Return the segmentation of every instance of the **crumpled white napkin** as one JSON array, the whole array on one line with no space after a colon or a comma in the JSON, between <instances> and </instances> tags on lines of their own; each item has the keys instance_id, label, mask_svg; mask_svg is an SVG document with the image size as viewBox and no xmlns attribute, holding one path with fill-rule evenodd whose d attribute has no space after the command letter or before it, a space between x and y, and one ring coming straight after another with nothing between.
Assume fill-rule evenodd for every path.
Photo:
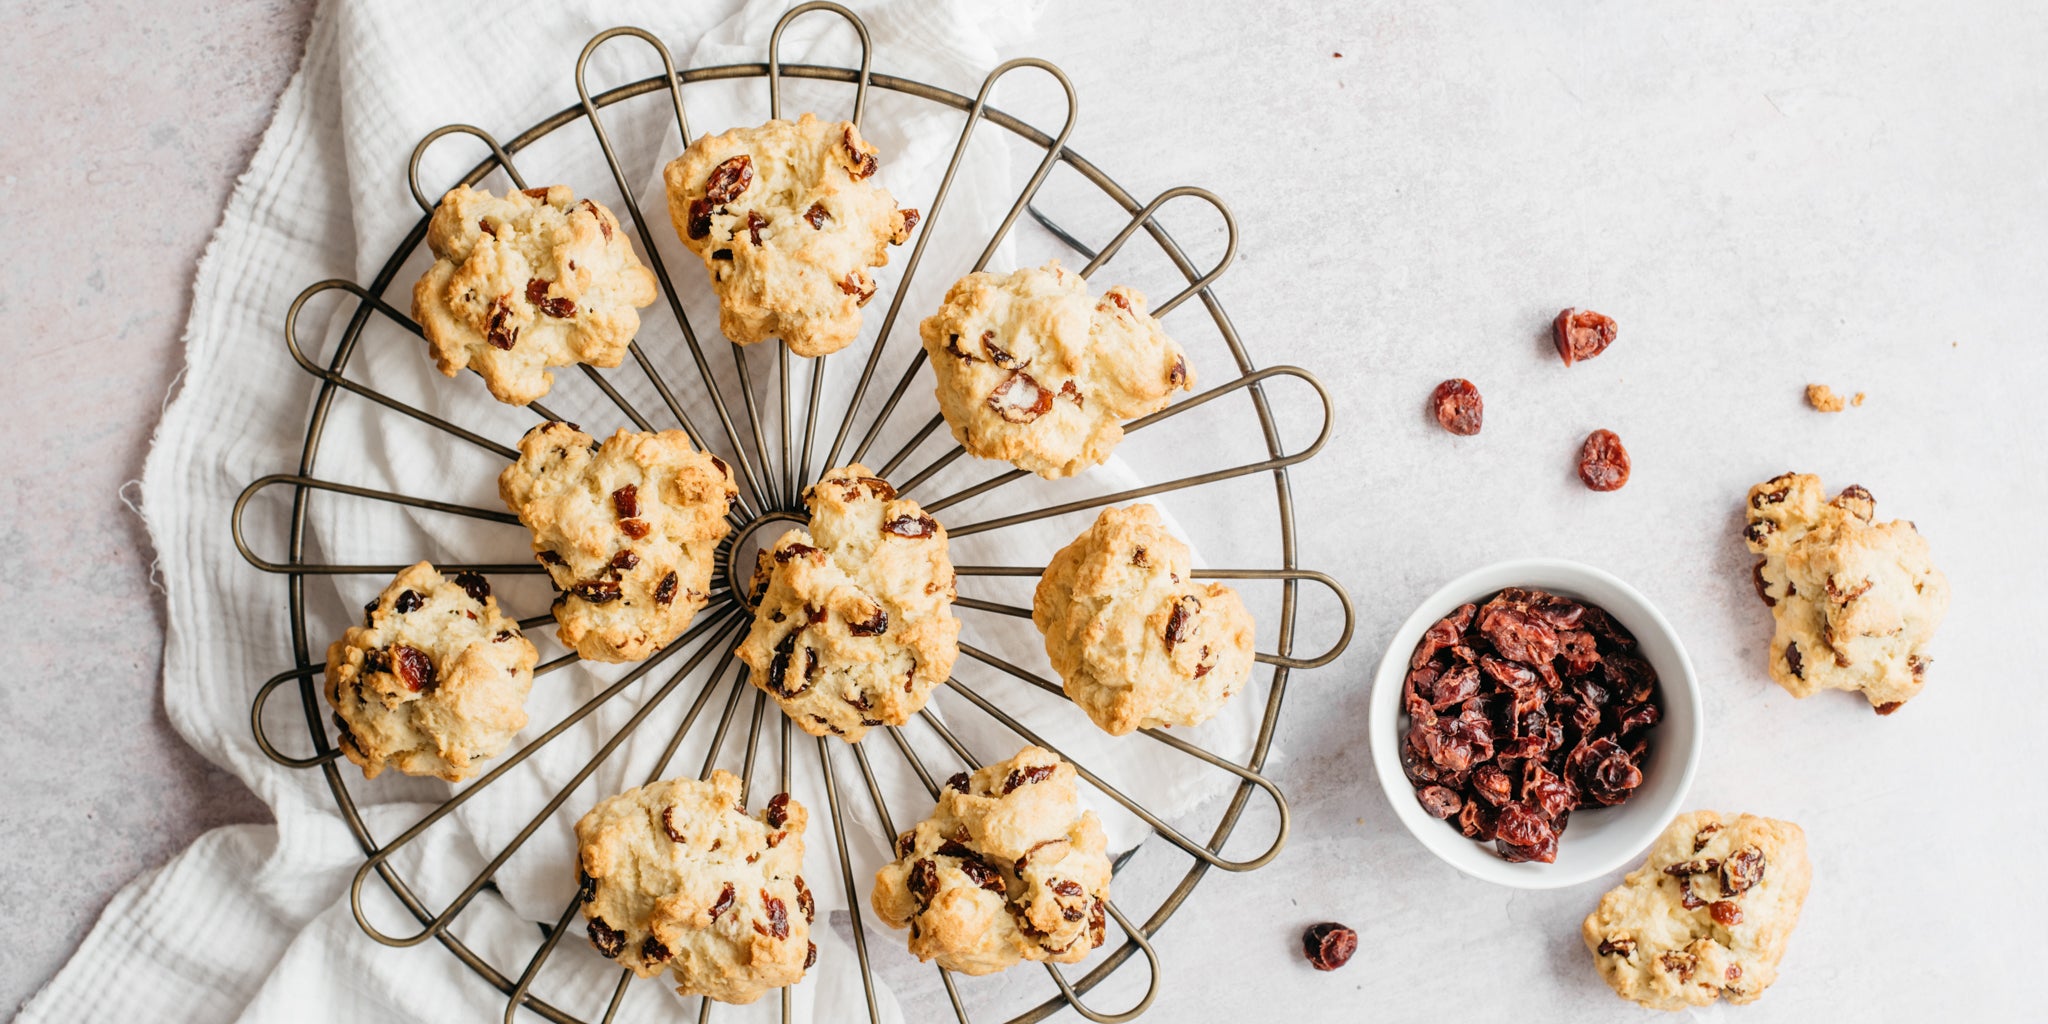
<instances>
[{"instance_id":1,"label":"crumpled white napkin","mask_svg":"<svg viewBox=\"0 0 2048 1024\"><path fill-rule=\"evenodd\" d=\"M283 581L248 568L228 541L228 508L247 481L294 469L315 383L289 360L279 337L284 310L303 286L329 276L367 283L420 216L403 176L417 139L448 122L474 123L505 137L577 101L571 72L583 42L610 25L639 24L667 42L681 68L762 60L782 3L610 4L601 12L555 3L422 5L334 0L319 11L306 54L199 270L182 393L166 414L144 478L145 509L160 555L170 619L164 676L171 720L206 755L243 778L273 807L278 826L220 829L119 895L71 963L25 1010L22 1021L474 1019L502 1008L503 996L442 949L387 949L360 933L345 894L361 857L317 771L290 771L263 757L247 731L255 684L291 663ZM863 126L883 154L881 180L903 205L923 208L930 240L859 421L863 428L916 351L915 323L975 260L1040 154L983 124L936 219L929 206L964 119L957 111L874 88ZM575 889L571 824L595 800L647 780L726 644L722 644L538 827L453 930L491 964L515 975ZM694 652L683 649L392 857L428 907L443 908ZM496 510L498 457L351 394L331 403L314 477ZM798 1012L863 1005L860 977L825 915L864 897L888 840L851 750L827 743L843 804L853 891L843 883L814 739L795 733L790 788L814 810L806 862L819 903L819 965L792 996ZM1192 772L1150 739L1105 737L1069 704L964 656L955 675L1167 820L1230 788L1227 775ZM1036 4L856 3L875 39L874 69L974 94L1003 48L1028 35ZM309 503L308 562L527 561L523 529L319 493ZM607 107L602 118L717 381L737 415L741 388L701 270L668 226L658 170L681 146L665 92ZM536 420L490 399L476 378L441 379L412 336L373 316L346 376L507 445ZM565 182L634 220L586 125L576 123L516 155L528 184ZM660 302L646 312L640 342L713 449L734 456L673 318ZM460 787L388 774L370 783L345 762L340 769L377 842L387 842ZM1139 477L1117 462L1070 482L1024 481L942 513L949 526L1138 485ZM718 764L738 771L756 695L730 667L661 774L697 775L730 695L738 698ZM957 564L1039 565L1093 517L1093 511L955 540ZM587 952L578 921L534 989L574 1014L600 1014L618 970ZM911 249L895 250L861 343L830 360L816 459L822 460ZM524 742L544 731L633 667L569 665L536 680ZM767 117L764 81L688 85L684 96L693 134ZM350 575L308 580L312 661L385 579ZM1044 675L1043 651L1028 621L964 609L965 641ZM912 825L932 801L892 744L881 738L865 751L896 830ZM854 34L829 13L800 19L782 40L785 63L851 63ZM574 369L561 370L545 404L601 435L631 423ZM933 707L967 747L988 761L1008 756L1022 740L944 690ZM1261 695L1249 694L1187 738L1242 759L1256 734ZM588 76L594 94L659 70L649 47L621 38L594 55ZM452 135L426 155L420 181L432 198L484 154L476 140ZM324 364L346 321L338 293L314 301L298 326L302 346ZM928 378L918 379L867 462L876 469L932 411ZM850 112L850 85L786 80L783 114ZM674 425L658 394L631 363L605 375L658 428ZM780 712L767 705L753 802L780 788ZM493 580L510 613L530 617L548 608L543 578L502 575ZM282 561L282 500L252 510L245 531L259 554ZM747 352L771 447L778 444L773 350ZM675 996L662 984L634 985L619 1019L676 1014ZM392 935L419 930L374 877L365 885L370 916ZM1121 850L1149 831L1101 793L1086 792ZM964 458L913 495L929 501L989 474ZM288 753L304 726L288 685L267 720ZM939 779L961 767L930 731L913 724L919 753ZM967 578L962 593L1028 605L1029 585ZM383 295L402 311L425 260L421 246ZM902 480L947 447L934 440L891 475ZM770 1019L774 999L720 1019ZM547 658L561 652L546 625L532 631ZM799 406L811 369L792 359ZM1007 245L990 266L1017 265Z\"/></svg>"}]
</instances>

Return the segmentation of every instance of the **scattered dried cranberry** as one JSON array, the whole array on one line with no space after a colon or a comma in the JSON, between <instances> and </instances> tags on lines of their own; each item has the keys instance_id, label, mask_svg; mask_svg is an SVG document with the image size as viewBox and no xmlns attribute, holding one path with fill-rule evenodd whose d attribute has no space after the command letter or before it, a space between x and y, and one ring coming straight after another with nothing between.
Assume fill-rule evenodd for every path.
<instances>
[{"instance_id":1,"label":"scattered dried cranberry","mask_svg":"<svg viewBox=\"0 0 2048 1024\"><path fill-rule=\"evenodd\" d=\"M1476 435L1482 429L1483 415L1483 401L1477 388L1469 380L1455 378L1441 382L1433 391L1431 402L1437 422L1448 432L1462 436Z\"/></svg>"},{"instance_id":2,"label":"scattered dried cranberry","mask_svg":"<svg viewBox=\"0 0 2048 1024\"><path fill-rule=\"evenodd\" d=\"M1352 929L1334 922L1324 922L1312 926L1305 931L1302 939L1304 954L1312 966L1321 971L1332 971L1345 965L1355 953L1357 948L1357 935Z\"/></svg>"},{"instance_id":3,"label":"scattered dried cranberry","mask_svg":"<svg viewBox=\"0 0 2048 1024\"><path fill-rule=\"evenodd\" d=\"M715 167L707 178L705 199L713 204L723 204L732 202L751 185L754 175L750 156L743 154L728 159Z\"/></svg>"},{"instance_id":4,"label":"scattered dried cranberry","mask_svg":"<svg viewBox=\"0 0 2048 1024\"><path fill-rule=\"evenodd\" d=\"M1617 435L1605 429L1598 429L1589 434L1582 446L1578 459L1578 473L1582 482L1591 490L1603 492L1617 490L1628 482L1631 466L1628 454Z\"/></svg>"},{"instance_id":5,"label":"scattered dried cranberry","mask_svg":"<svg viewBox=\"0 0 2048 1024\"><path fill-rule=\"evenodd\" d=\"M1559 354L1567 367L1577 361L1592 358L1600 354L1615 340L1617 329L1614 319L1596 312L1564 308L1553 321L1553 341Z\"/></svg>"}]
</instances>

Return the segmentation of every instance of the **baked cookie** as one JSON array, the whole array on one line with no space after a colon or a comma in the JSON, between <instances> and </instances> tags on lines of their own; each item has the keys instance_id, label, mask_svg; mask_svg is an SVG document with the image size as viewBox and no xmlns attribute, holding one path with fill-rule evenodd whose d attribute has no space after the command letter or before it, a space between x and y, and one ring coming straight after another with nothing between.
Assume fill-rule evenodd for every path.
<instances>
[{"instance_id":1,"label":"baked cookie","mask_svg":"<svg viewBox=\"0 0 2048 1024\"><path fill-rule=\"evenodd\" d=\"M351 627L327 651L325 686L341 751L373 779L388 765L408 775L432 775L456 783L477 774L483 761L500 753L528 720L524 708L538 654L513 620L502 615L484 577L466 572L447 581L426 561L402 570L375 600L366 605L364 626Z\"/></svg>"},{"instance_id":2,"label":"baked cookie","mask_svg":"<svg viewBox=\"0 0 2048 1024\"><path fill-rule=\"evenodd\" d=\"M1929 658L1923 651L1948 610L1948 580L1931 562L1928 545L1909 521L1874 522L1874 500L1864 488L1852 485L1828 502L1816 475L1787 473L1750 489L1745 536L1750 551L1763 557L1753 572L1759 594L1771 607L1776 625L1768 660L1772 678L1793 696L1803 698L1823 689L1860 690L1880 715L1889 715L1921 691Z\"/></svg>"},{"instance_id":3,"label":"baked cookie","mask_svg":"<svg viewBox=\"0 0 2048 1024\"><path fill-rule=\"evenodd\" d=\"M644 659L680 636L708 601L715 549L731 528L725 517L737 491L725 462L692 447L685 432L630 433L622 429L601 444L572 424L550 421L532 429L520 440L520 458L499 475L499 492L505 503L533 533L533 548L559 593L554 604L560 642L588 661L620 662Z\"/></svg>"},{"instance_id":4,"label":"baked cookie","mask_svg":"<svg viewBox=\"0 0 2048 1024\"><path fill-rule=\"evenodd\" d=\"M1025 960L1076 963L1103 942L1111 873L1104 834L1096 814L1081 809L1075 786L1076 771L1050 751L1031 745L1007 761L951 777L931 817L896 839L896 860L879 870L870 903L892 928L909 928L908 949L922 960L936 960L947 969L973 975L997 973Z\"/></svg>"},{"instance_id":5,"label":"baked cookie","mask_svg":"<svg viewBox=\"0 0 2048 1024\"><path fill-rule=\"evenodd\" d=\"M935 373L937 400L956 440L975 456L1005 461L1049 479L1070 476L1105 461L1124 435L1122 422L1163 409L1174 391L1193 388L1195 379L1181 348L1146 311L1143 295L1125 286L1112 287L1098 299L1089 298L1086 281L1052 261L1042 268L1027 268L1000 275L977 271L952 285L939 312L920 323L921 339Z\"/></svg>"},{"instance_id":6,"label":"baked cookie","mask_svg":"<svg viewBox=\"0 0 2048 1024\"><path fill-rule=\"evenodd\" d=\"M1068 695L1099 727L1116 736L1141 728L1196 725L1211 718L1246 682L1253 666L1255 637L1252 617L1234 590L1219 583L1197 583L1190 578L1190 549L1166 530L1152 505L1106 508L1089 528L1051 559L1034 593L1032 620L1044 637L1046 652Z\"/></svg>"},{"instance_id":7,"label":"baked cookie","mask_svg":"<svg viewBox=\"0 0 2048 1024\"><path fill-rule=\"evenodd\" d=\"M722 332L742 346L779 337L800 357L818 357L844 348L858 337L862 308L877 290L867 268L887 265L889 244L902 244L918 222L916 209L898 209L888 191L867 181L877 168L876 152L852 122L822 121L807 112L797 122L775 119L761 126L702 136L664 169L670 216L683 243L703 260L720 301Z\"/></svg>"},{"instance_id":8,"label":"baked cookie","mask_svg":"<svg viewBox=\"0 0 2048 1024\"><path fill-rule=\"evenodd\" d=\"M657 296L657 279L638 260L612 212L590 199L576 200L572 189L561 185L510 192L503 198L462 185L444 195L431 220L426 241L436 260L414 287L412 315L420 324L440 371L453 378L465 367L475 369L498 401L522 405L546 395L552 385L551 367L585 363L601 367L618 367L640 324L636 309L651 304Z\"/></svg>"},{"instance_id":9,"label":"baked cookie","mask_svg":"<svg viewBox=\"0 0 2048 1024\"><path fill-rule=\"evenodd\" d=\"M872 726L903 724L924 707L934 687L947 679L958 653L959 623L951 611L956 585L944 527L860 464L830 471L804 493L810 515L809 530L788 530L771 549L760 551L750 593L756 608L751 630L737 651L754 685L764 689L801 728L815 736L830 734L858 742Z\"/></svg>"},{"instance_id":10,"label":"baked cookie","mask_svg":"<svg viewBox=\"0 0 2048 1024\"><path fill-rule=\"evenodd\" d=\"M1645 863L1605 896L1582 924L1582 938L1603 978L1617 994L1651 1009L1672 1010L1708 1005L1721 996L1736 1004L1754 1001L1774 982L1812 876L1803 831L1793 823L1744 814L1730 819L1709 810L1678 816L1651 848Z\"/></svg>"},{"instance_id":11,"label":"baked cookie","mask_svg":"<svg viewBox=\"0 0 2048 1024\"><path fill-rule=\"evenodd\" d=\"M601 801L576 824L581 873L579 893L590 939L599 952L645 978L669 971L683 996L705 996L726 1003L751 1003L769 990L797 983L816 958L816 945L807 939L816 906L800 874L808 812L787 794L776 795L758 818L743 813L741 779L720 769L707 781L679 779L652 783Z\"/></svg>"}]
</instances>

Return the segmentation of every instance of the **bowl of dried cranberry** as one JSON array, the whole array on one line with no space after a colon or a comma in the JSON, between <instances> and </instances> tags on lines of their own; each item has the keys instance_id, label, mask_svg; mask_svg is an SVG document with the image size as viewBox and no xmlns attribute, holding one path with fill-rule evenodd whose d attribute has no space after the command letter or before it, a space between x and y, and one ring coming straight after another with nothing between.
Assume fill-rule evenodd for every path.
<instances>
[{"instance_id":1,"label":"bowl of dried cranberry","mask_svg":"<svg viewBox=\"0 0 2048 1024\"><path fill-rule=\"evenodd\" d=\"M1703 726L1698 685L1690 660L1669 621L1635 588L1599 568L1559 559L1521 559L1490 565L1455 579L1427 598L1392 636L1375 676L1369 727L1374 764L1397 817L1430 851L1469 876L1513 887L1539 889L1575 885L1607 874L1635 860L1679 811L1698 764Z\"/></svg>"}]
</instances>

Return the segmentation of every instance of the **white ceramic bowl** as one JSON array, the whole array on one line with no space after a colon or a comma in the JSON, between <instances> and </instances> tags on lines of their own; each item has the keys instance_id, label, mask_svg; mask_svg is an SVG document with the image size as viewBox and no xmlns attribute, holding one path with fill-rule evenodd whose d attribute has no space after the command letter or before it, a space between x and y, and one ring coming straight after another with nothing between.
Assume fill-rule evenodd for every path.
<instances>
[{"instance_id":1,"label":"white ceramic bowl","mask_svg":"<svg viewBox=\"0 0 2048 1024\"><path fill-rule=\"evenodd\" d=\"M1634 861L1677 814L1693 779L1702 744L1703 720L1698 684L1691 662L1670 623L1637 590L1607 572L1579 563L1556 559L1518 559L1487 566L1452 580L1421 603L1390 640L1374 677L1369 725L1372 756L1380 781L1397 817L1429 851L1471 877L1517 888L1538 889L1566 887L1600 877ZM1399 761L1399 746L1409 721L1400 699L1410 658L1426 629L1462 604L1480 601L1506 587L1536 588L1584 601L1605 609L1638 640L1640 653L1658 673L1663 717L1655 730L1642 784L1626 802L1614 808L1585 807L1572 812L1554 863L1510 863L1499 856L1494 845L1466 839L1451 823L1431 817L1419 803Z\"/></svg>"}]
</instances>

